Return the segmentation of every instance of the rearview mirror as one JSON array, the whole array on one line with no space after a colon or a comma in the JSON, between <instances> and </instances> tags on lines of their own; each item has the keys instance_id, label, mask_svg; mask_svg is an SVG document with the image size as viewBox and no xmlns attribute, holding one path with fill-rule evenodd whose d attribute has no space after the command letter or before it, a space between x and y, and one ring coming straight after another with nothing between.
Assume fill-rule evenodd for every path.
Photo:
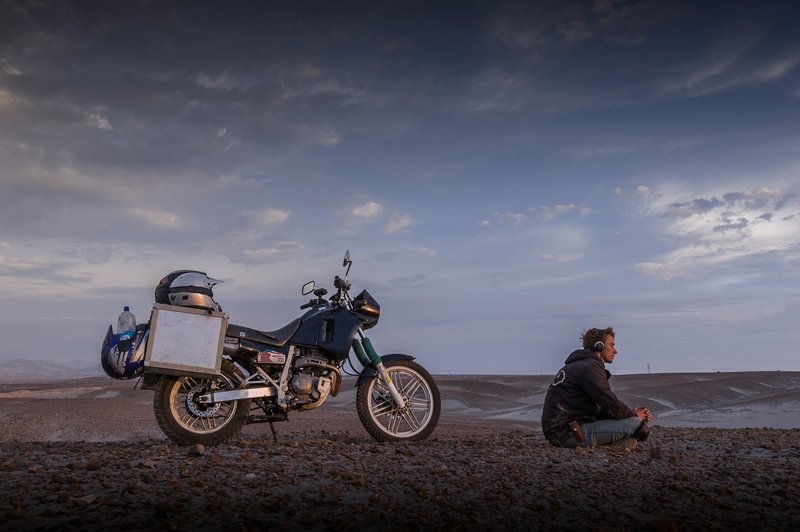
<instances>
[{"instance_id":1,"label":"rearview mirror","mask_svg":"<svg viewBox=\"0 0 800 532\"><path fill-rule=\"evenodd\" d=\"M346 279L349 273L350 267L352 264L352 260L350 259L350 255L349 250L347 250L344 257L343 263L343 267L346 267L345 275L345 279Z\"/></svg>"},{"instance_id":2,"label":"rearview mirror","mask_svg":"<svg viewBox=\"0 0 800 532\"><path fill-rule=\"evenodd\" d=\"M315 281L309 281L302 286L302 295L306 295L309 294L313 292L315 288Z\"/></svg>"}]
</instances>

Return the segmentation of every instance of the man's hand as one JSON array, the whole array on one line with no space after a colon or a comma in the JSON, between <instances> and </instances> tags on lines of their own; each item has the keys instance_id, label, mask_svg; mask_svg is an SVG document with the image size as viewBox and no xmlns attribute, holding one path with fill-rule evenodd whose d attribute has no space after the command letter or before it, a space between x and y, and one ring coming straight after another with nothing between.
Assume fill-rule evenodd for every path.
<instances>
[{"instance_id":1,"label":"man's hand","mask_svg":"<svg viewBox=\"0 0 800 532\"><path fill-rule=\"evenodd\" d=\"M652 421L652 415L649 409L645 407L638 407L634 409L634 413L641 419L648 422Z\"/></svg>"}]
</instances>

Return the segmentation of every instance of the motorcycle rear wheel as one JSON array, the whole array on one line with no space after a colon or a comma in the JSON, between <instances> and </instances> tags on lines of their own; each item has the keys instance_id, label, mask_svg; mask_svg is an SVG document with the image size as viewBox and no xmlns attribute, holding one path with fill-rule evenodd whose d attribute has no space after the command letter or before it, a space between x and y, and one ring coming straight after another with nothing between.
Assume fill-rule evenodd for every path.
<instances>
[{"instance_id":1,"label":"motorcycle rear wheel","mask_svg":"<svg viewBox=\"0 0 800 532\"><path fill-rule=\"evenodd\" d=\"M373 378L363 382L358 387L356 401L358 415L367 432L377 441L415 441L427 438L437 425L441 410L441 403L439 391L431 375L419 364L410 360L398 360L387 363L385 367L391 379L401 396L406 399L406 408L399 409L382 378L377 375Z\"/></svg>"},{"instance_id":2,"label":"motorcycle rear wheel","mask_svg":"<svg viewBox=\"0 0 800 532\"><path fill-rule=\"evenodd\" d=\"M157 423L166 436L173 442L179 445L191 445L196 444L215 445L230 441L238 436L248 419L250 410L250 399L209 404L202 404L197 401L198 397L212 391L212 386L215 391L234 389L243 378L240 372L232 362L222 359L221 375L213 378L178 377L166 376L161 379L156 386L153 407Z\"/></svg>"}]
</instances>

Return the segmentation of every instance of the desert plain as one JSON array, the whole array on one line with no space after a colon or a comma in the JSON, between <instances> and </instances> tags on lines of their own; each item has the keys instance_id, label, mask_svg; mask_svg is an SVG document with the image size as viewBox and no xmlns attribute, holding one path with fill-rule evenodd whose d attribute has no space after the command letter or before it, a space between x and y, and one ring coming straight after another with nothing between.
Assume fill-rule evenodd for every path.
<instances>
[{"instance_id":1,"label":"desert plain","mask_svg":"<svg viewBox=\"0 0 800 532\"><path fill-rule=\"evenodd\" d=\"M631 406L648 405L655 417L650 438L631 451L604 448L571 450L551 447L540 433L539 418L549 376L435 376L443 398L441 422L430 438L421 442L377 443L362 428L355 412L353 381L345 381L341 393L319 409L290 416L290 422L276 424L277 442L266 425L248 425L237 441L214 447L181 447L170 443L158 429L152 410L153 392L134 390L135 382L96 377L44 382L9 382L0 386L0 530L96 530L113 528L135 530L352 530L799 530L800 518L800 373L794 372L616 375L611 382L618 395Z\"/></svg>"}]
</instances>

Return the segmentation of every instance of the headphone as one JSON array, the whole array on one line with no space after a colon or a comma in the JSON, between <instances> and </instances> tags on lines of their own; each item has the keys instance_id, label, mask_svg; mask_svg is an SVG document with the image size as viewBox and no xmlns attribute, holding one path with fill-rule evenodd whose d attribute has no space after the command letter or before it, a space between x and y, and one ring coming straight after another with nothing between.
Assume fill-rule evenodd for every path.
<instances>
[{"instance_id":1,"label":"headphone","mask_svg":"<svg viewBox=\"0 0 800 532\"><path fill-rule=\"evenodd\" d=\"M592 331L600 335L601 340L596 341L591 348L593 352L599 352L605 350L605 345L602 339L604 336L604 330L593 328Z\"/></svg>"}]
</instances>

